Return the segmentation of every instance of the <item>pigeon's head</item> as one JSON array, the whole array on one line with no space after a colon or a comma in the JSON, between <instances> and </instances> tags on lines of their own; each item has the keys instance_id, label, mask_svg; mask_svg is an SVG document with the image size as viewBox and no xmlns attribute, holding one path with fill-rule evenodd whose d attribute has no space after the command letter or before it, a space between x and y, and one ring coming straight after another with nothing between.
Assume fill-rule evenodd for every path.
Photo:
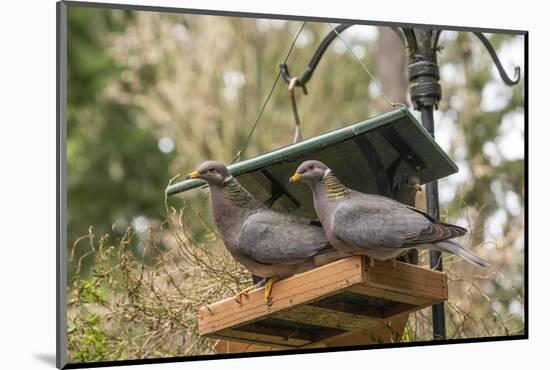
<instances>
[{"instance_id":1,"label":"pigeon's head","mask_svg":"<svg viewBox=\"0 0 550 370\"><path fill-rule=\"evenodd\" d=\"M401 180L398 185L399 187L411 192L417 192L415 191L421 192L422 190L420 179L418 176L414 175L410 175Z\"/></svg>"},{"instance_id":2,"label":"pigeon's head","mask_svg":"<svg viewBox=\"0 0 550 370\"><path fill-rule=\"evenodd\" d=\"M331 171L325 164L319 161L313 160L309 160L302 163L298 168L293 176L289 180L290 183L302 182L312 184L323 179L326 175L330 173Z\"/></svg>"},{"instance_id":3,"label":"pigeon's head","mask_svg":"<svg viewBox=\"0 0 550 370\"><path fill-rule=\"evenodd\" d=\"M202 179L206 181L211 185L221 185L227 180L231 178L231 174L227 168L223 163L216 161L207 161L202 164L194 171L188 175L188 178L193 179Z\"/></svg>"},{"instance_id":4,"label":"pigeon's head","mask_svg":"<svg viewBox=\"0 0 550 370\"><path fill-rule=\"evenodd\" d=\"M396 183L393 189L393 194L394 198L400 202L404 203L408 205L416 205L416 198L417 192L422 192L421 183L419 177L415 175L410 175L400 179Z\"/></svg>"}]
</instances>

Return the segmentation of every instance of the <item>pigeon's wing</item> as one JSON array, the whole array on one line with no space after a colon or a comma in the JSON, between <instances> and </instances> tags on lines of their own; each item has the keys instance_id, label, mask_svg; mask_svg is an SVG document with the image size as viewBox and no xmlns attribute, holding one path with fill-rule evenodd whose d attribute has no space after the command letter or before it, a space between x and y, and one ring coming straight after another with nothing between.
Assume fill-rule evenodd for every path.
<instances>
[{"instance_id":1,"label":"pigeon's wing","mask_svg":"<svg viewBox=\"0 0 550 370\"><path fill-rule=\"evenodd\" d=\"M437 220L425 212L417 208L412 207L408 207L412 211L423 216L431 222L434 230L423 230L413 239L407 241L410 242L414 242L416 241L421 244L427 242L422 240L423 238L432 239L431 242L455 238L465 234L469 231L461 226L450 224Z\"/></svg>"},{"instance_id":2,"label":"pigeon's wing","mask_svg":"<svg viewBox=\"0 0 550 370\"><path fill-rule=\"evenodd\" d=\"M333 249L328 243L325 233L321 227L310 225L309 221L286 214L279 213L269 210L263 210L248 217L241 230L239 241L239 248L240 252L257 262L268 264L282 264L291 265L300 263L317 254Z\"/></svg>"},{"instance_id":3,"label":"pigeon's wing","mask_svg":"<svg viewBox=\"0 0 550 370\"><path fill-rule=\"evenodd\" d=\"M439 222L428 214L420 210L385 197L361 194L361 196L357 195L348 200L341 203L336 210L332 226L334 234L341 240L349 245L359 248L377 249L382 251L389 248L408 248L424 244L432 243L464 235L468 231L459 226Z\"/></svg>"},{"instance_id":4,"label":"pigeon's wing","mask_svg":"<svg viewBox=\"0 0 550 370\"><path fill-rule=\"evenodd\" d=\"M414 246L422 244L432 243L461 236L467 233L467 229L460 226L442 222L437 220L427 213L414 207L404 205L409 210L415 212L406 216L409 219L413 219L420 216L429 221L422 229L409 228L404 246Z\"/></svg>"},{"instance_id":5,"label":"pigeon's wing","mask_svg":"<svg viewBox=\"0 0 550 370\"><path fill-rule=\"evenodd\" d=\"M437 221L433 222L430 221L424 228L417 230L413 229L409 230L404 246L411 247L423 244L428 244L454 238L464 235L467 231L466 229L459 226ZM420 212L420 216L424 216L424 214ZM415 217L419 217L416 214Z\"/></svg>"},{"instance_id":6,"label":"pigeon's wing","mask_svg":"<svg viewBox=\"0 0 550 370\"><path fill-rule=\"evenodd\" d=\"M333 234L340 240L353 247L359 249L384 251L393 250L403 245L406 239L409 226L407 220L399 216L402 207L396 202L385 202L387 198L363 196L357 196L341 202L337 207L331 225Z\"/></svg>"}]
</instances>

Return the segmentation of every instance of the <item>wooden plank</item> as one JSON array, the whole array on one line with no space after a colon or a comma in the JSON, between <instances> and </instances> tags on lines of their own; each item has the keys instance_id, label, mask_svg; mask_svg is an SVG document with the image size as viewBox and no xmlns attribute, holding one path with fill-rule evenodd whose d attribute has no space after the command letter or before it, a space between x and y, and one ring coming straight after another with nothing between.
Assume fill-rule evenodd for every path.
<instances>
[{"instance_id":1,"label":"wooden plank","mask_svg":"<svg viewBox=\"0 0 550 370\"><path fill-rule=\"evenodd\" d=\"M361 262L361 256L355 256L334 262L278 282L273 285L272 295L273 301L271 306L266 305L262 288L250 292L247 299L243 299L241 304L237 303L232 297L210 305L209 308L203 307L199 310L199 335L205 335L220 330L252 322L260 318L301 304L308 303L338 292L362 281Z\"/></svg>"},{"instance_id":2,"label":"wooden plank","mask_svg":"<svg viewBox=\"0 0 550 370\"><path fill-rule=\"evenodd\" d=\"M317 305L325 305L334 306L333 309L348 312L377 317L381 317L384 308L400 303L398 302L382 298L369 296L361 294L353 293L347 290L344 291L318 301L314 303Z\"/></svg>"},{"instance_id":3,"label":"wooden plank","mask_svg":"<svg viewBox=\"0 0 550 370\"><path fill-rule=\"evenodd\" d=\"M393 284L401 279L405 281L413 282L418 284L422 287L429 287L434 288L437 290L446 288L446 274L442 272L437 271L402 262L397 261L394 268L391 261L376 261L373 267L370 266L366 258L364 262L365 281L369 281L376 283L376 277L380 278L385 277L389 279L390 283L385 283L386 285ZM369 280L369 276L372 276L372 280Z\"/></svg>"},{"instance_id":4,"label":"wooden plank","mask_svg":"<svg viewBox=\"0 0 550 370\"><path fill-rule=\"evenodd\" d=\"M407 292L414 291L416 295L438 298L445 295L447 289L446 278L445 274L437 271L433 271L404 263L400 263L395 269L385 264L371 268L367 268L364 272L364 280L366 284L374 286L390 286L396 291Z\"/></svg>"},{"instance_id":5,"label":"wooden plank","mask_svg":"<svg viewBox=\"0 0 550 370\"><path fill-rule=\"evenodd\" d=\"M414 296L420 299L435 300L444 299L447 295L446 289L436 288L438 289L423 286L407 280L398 278L394 279L388 277L372 275L368 277L373 279L364 285L374 288L379 288L396 293L406 294Z\"/></svg>"},{"instance_id":6,"label":"wooden plank","mask_svg":"<svg viewBox=\"0 0 550 370\"><path fill-rule=\"evenodd\" d=\"M407 293L396 291L389 290L387 287L377 287L366 285L359 284L348 288L347 291L355 293L369 296L382 298L397 302L406 303L413 305L420 306L436 301L436 300L424 297L417 296L412 293Z\"/></svg>"},{"instance_id":7,"label":"wooden plank","mask_svg":"<svg viewBox=\"0 0 550 370\"><path fill-rule=\"evenodd\" d=\"M310 343L322 340L340 334L345 330L333 328L324 327L314 324L310 325L306 323L279 319L271 317L270 318L227 330L224 330L217 334L237 340L253 343L259 343L297 348Z\"/></svg>"},{"instance_id":8,"label":"wooden plank","mask_svg":"<svg viewBox=\"0 0 550 370\"><path fill-rule=\"evenodd\" d=\"M313 330L307 330L302 328L302 323L298 322L288 322L288 320L279 320L275 319L271 316L268 320L263 320L247 324L233 329L234 331L256 333L282 338L284 342L289 342L289 340L294 340L303 341L304 344L312 342L314 338ZM291 325L283 326L285 325L277 325L277 321Z\"/></svg>"},{"instance_id":9,"label":"wooden plank","mask_svg":"<svg viewBox=\"0 0 550 370\"><path fill-rule=\"evenodd\" d=\"M357 316L375 318L382 318L383 312L380 308L364 306L343 301L330 300L323 300L311 303L309 306L327 310L344 315L349 314Z\"/></svg>"},{"instance_id":10,"label":"wooden plank","mask_svg":"<svg viewBox=\"0 0 550 370\"><path fill-rule=\"evenodd\" d=\"M374 325L378 322L378 319L371 317L336 311L324 308L306 305L293 309L275 314L275 317L309 324L320 325L331 328L347 330L354 330L365 329Z\"/></svg>"},{"instance_id":11,"label":"wooden plank","mask_svg":"<svg viewBox=\"0 0 550 370\"><path fill-rule=\"evenodd\" d=\"M346 346L363 345L382 343L392 343L399 342L401 338L403 330L406 324L408 318L408 314L403 314L389 320L384 320L378 324L365 330L351 331L332 337L322 341L316 342L306 346L308 348L326 348Z\"/></svg>"},{"instance_id":12,"label":"wooden plank","mask_svg":"<svg viewBox=\"0 0 550 370\"><path fill-rule=\"evenodd\" d=\"M398 303L398 304L385 308L382 313L382 318L387 319L393 317L397 315L400 315L406 312L408 313L413 312L421 308L421 306L418 306L405 303Z\"/></svg>"},{"instance_id":13,"label":"wooden plank","mask_svg":"<svg viewBox=\"0 0 550 370\"><path fill-rule=\"evenodd\" d=\"M391 313L392 307L388 307L388 317L384 319L378 319L376 324L366 329L349 331L306 345L301 348L319 348L379 343L378 340L387 340L383 343L387 343L399 341L401 337L410 313L422 308L417 306L402 304L401 307L395 307L395 311Z\"/></svg>"},{"instance_id":14,"label":"wooden plank","mask_svg":"<svg viewBox=\"0 0 550 370\"><path fill-rule=\"evenodd\" d=\"M350 291L362 294L371 295L377 297L410 304L423 305L430 301L437 301L446 300L448 294L446 273L436 271L405 263L399 262L392 268L392 261L376 261L375 266L371 267L365 257L363 264L363 285L351 287Z\"/></svg>"},{"instance_id":15,"label":"wooden plank","mask_svg":"<svg viewBox=\"0 0 550 370\"><path fill-rule=\"evenodd\" d=\"M371 266L369 262L369 258L363 255L364 259L364 265L365 269L382 271L387 270L400 271L407 274L420 274L422 275L434 273L437 275L445 275L445 273L416 265L399 261L396 261L395 267L393 267L393 262L390 260L383 261L375 260L374 266Z\"/></svg>"},{"instance_id":16,"label":"wooden plank","mask_svg":"<svg viewBox=\"0 0 550 370\"><path fill-rule=\"evenodd\" d=\"M296 348L311 343L311 341L291 338L287 339L276 335L263 334L226 329L210 336L210 337L223 339L227 340L238 341L245 343L251 343L266 346L275 346L283 349Z\"/></svg>"},{"instance_id":17,"label":"wooden plank","mask_svg":"<svg viewBox=\"0 0 550 370\"><path fill-rule=\"evenodd\" d=\"M276 346L270 345L261 345L230 340L220 340L216 340L213 346L216 352L220 354L225 353L242 353L261 352L278 351L284 348Z\"/></svg>"},{"instance_id":18,"label":"wooden plank","mask_svg":"<svg viewBox=\"0 0 550 370\"><path fill-rule=\"evenodd\" d=\"M390 343L399 342L401 338L410 313L427 306L431 304L419 307L411 305L406 310L381 320L375 325L365 330L348 331L305 346L307 348L319 348L358 345L381 343ZM405 307L400 307L399 310L405 309Z\"/></svg>"}]
</instances>

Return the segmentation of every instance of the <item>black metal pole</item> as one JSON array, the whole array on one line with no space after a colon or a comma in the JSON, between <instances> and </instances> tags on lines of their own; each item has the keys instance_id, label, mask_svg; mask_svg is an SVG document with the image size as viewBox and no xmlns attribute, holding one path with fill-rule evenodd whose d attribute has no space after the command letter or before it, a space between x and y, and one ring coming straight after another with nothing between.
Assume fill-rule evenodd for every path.
<instances>
[{"instance_id":1,"label":"black metal pole","mask_svg":"<svg viewBox=\"0 0 550 370\"><path fill-rule=\"evenodd\" d=\"M410 96L416 110L420 110L422 125L434 139L434 120L433 116L434 108L436 109L441 98L441 87L439 83L439 69L436 56L438 39L440 31L435 31L428 29L410 29L404 28L403 33L409 49L409 63L408 67L410 87ZM437 340L446 338L445 308L443 303L432 305L433 337ZM434 218L439 219L439 201L437 180L426 184L427 211ZM430 251L430 268L442 271L441 253L437 251Z\"/></svg>"},{"instance_id":2,"label":"black metal pole","mask_svg":"<svg viewBox=\"0 0 550 370\"><path fill-rule=\"evenodd\" d=\"M446 339L446 333L445 308L443 302L432 306L433 335L434 339ZM437 181L433 181L426 184L426 204L428 213L435 218L439 220L439 206L438 185ZM422 122L424 127L433 138L434 136L433 106L425 106L420 109ZM430 262L430 268L440 271L443 269L440 251L430 250L429 258Z\"/></svg>"}]
</instances>

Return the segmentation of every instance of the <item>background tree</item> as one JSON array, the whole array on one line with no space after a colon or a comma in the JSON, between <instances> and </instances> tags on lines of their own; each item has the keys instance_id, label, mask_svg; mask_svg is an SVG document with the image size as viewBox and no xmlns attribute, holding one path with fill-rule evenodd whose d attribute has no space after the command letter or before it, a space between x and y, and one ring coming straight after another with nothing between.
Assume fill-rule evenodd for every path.
<instances>
[{"instance_id":1,"label":"background tree","mask_svg":"<svg viewBox=\"0 0 550 370\"><path fill-rule=\"evenodd\" d=\"M106 50L106 36L115 33L123 33L127 26L134 21L130 12L69 7L68 20L68 112L67 135L68 179L68 240L72 241L83 234L91 224L99 235L112 230L112 226L120 236L135 219L142 223L149 219L159 219L164 215L163 192L169 172L168 167L174 157L174 153L163 153L159 148L159 141L150 127L140 124L140 118L147 114L137 104L109 99L105 94L105 88L114 81L118 81L125 68L123 64L118 63Z\"/></svg>"}]
</instances>

